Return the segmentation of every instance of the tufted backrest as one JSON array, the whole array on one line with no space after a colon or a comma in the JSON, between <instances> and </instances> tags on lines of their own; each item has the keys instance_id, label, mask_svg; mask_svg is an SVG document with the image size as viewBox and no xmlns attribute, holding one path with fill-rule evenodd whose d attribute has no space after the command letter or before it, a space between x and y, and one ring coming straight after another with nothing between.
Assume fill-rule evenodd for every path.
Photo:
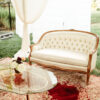
<instances>
[{"instance_id":1,"label":"tufted backrest","mask_svg":"<svg viewBox=\"0 0 100 100\"><path fill-rule=\"evenodd\" d=\"M52 31L48 32L44 35L43 36L40 40L39 43L41 45L42 49L47 48L61 49L65 50L69 50L82 53L88 54L92 52L96 45L96 39L95 35L87 33L88 32L73 31L60 30L58 31Z\"/></svg>"}]
</instances>

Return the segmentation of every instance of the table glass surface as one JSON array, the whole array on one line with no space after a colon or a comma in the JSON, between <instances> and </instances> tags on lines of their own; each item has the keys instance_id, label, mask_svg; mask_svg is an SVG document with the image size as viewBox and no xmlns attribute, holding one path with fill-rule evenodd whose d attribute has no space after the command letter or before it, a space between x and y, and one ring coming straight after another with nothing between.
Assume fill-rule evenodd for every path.
<instances>
[{"instance_id":1,"label":"table glass surface","mask_svg":"<svg viewBox=\"0 0 100 100\"><path fill-rule=\"evenodd\" d=\"M8 91L9 92L13 92L19 94L25 94L36 93L46 91L53 88L55 85L56 87L57 81L57 80L54 74L51 72L38 67L33 66L29 66L27 63L17 64L15 62L9 61L5 63L4 64L2 60L0 60L0 90ZM23 81L20 84L16 82L17 78L16 78L17 76L18 75L21 76L23 80L18 79L18 81ZM19 72L20 70L21 75L19 75L19 73L16 74L15 69L16 68ZM56 80L55 81L53 84L52 79Z\"/></svg>"}]
</instances>

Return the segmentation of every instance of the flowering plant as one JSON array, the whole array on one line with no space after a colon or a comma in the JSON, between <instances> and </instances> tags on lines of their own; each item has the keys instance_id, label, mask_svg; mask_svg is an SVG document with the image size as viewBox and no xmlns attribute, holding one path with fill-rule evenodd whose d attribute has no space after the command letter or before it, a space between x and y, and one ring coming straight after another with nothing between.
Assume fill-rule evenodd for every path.
<instances>
[{"instance_id":1,"label":"flowering plant","mask_svg":"<svg viewBox=\"0 0 100 100\"><path fill-rule=\"evenodd\" d=\"M7 68L4 70L2 70L3 76L2 74L2 79L7 88L11 90L14 83L16 85L21 85L24 81L23 77L21 76L23 76L22 73L24 71L24 67L22 59L19 57L18 56L17 60L14 60L10 62L8 68Z\"/></svg>"},{"instance_id":2,"label":"flowering plant","mask_svg":"<svg viewBox=\"0 0 100 100\"><path fill-rule=\"evenodd\" d=\"M21 64L22 64L22 58L18 57L17 60L13 60L17 63L17 66L13 66L16 68L14 68L15 74L15 78L14 79L15 85L20 85L23 81L24 83L24 79L22 78L22 74L18 69L18 65Z\"/></svg>"}]
</instances>

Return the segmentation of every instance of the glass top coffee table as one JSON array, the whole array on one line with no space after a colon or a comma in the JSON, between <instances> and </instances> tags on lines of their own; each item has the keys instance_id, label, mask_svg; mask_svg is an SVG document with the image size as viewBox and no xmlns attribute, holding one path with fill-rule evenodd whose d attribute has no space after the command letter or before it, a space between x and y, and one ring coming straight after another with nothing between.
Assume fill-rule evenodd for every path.
<instances>
[{"instance_id":1,"label":"glass top coffee table","mask_svg":"<svg viewBox=\"0 0 100 100\"><path fill-rule=\"evenodd\" d=\"M25 63L19 64L21 65L16 65L16 63L12 63L9 65L0 65L0 90L8 91L9 92L13 92L19 94L26 94L26 96L27 100L29 100L29 98L28 94L41 92L46 91L53 88L55 85L56 87L57 81L57 79L55 75L51 72L38 67L35 67L35 65L29 66L29 65Z\"/></svg>"}]
</instances>

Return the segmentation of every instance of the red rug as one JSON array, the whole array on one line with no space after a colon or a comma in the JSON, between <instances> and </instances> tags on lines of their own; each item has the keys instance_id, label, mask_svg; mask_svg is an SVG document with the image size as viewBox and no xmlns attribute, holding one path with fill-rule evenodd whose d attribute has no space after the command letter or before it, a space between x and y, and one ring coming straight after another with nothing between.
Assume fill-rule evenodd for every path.
<instances>
[{"instance_id":1,"label":"red rug","mask_svg":"<svg viewBox=\"0 0 100 100\"><path fill-rule=\"evenodd\" d=\"M42 92L43 93L30 94L29 96L30 100L100 100L100 77L99 77L92 75L91 75L89 83L89 85L86 85L85 80L86 82L86 75L84 74L79 73L75 72L71 72L63 71L47 68L45 69L52 71L56 76L58 80L58 85L54 88L48 91ZM26 100L26 96L24 95L20 95L13 93L2 91L0 91L0 100ZM7 58L5 59L1 61L0 60L0 64L6 63L10 61L10 60L11 59ZM33 66L42 67L37 65L35 63Z\"/></svg>"},{"instance_id":2,"label":"red rug","mask_svg":"<svg viewBox=\"0 0 100 100\"><path fill-rule=\"evenodd\" d=\"M66 83L62 85L59 83L58 82L57 86L52 89L48 91L50 93L48 94L52 96L52 99L50 100L55 100L53 99L60 100L77 100L78 98L79 92L76 87L72 86L67 86Z\"/></svg>"}]
</instances>

